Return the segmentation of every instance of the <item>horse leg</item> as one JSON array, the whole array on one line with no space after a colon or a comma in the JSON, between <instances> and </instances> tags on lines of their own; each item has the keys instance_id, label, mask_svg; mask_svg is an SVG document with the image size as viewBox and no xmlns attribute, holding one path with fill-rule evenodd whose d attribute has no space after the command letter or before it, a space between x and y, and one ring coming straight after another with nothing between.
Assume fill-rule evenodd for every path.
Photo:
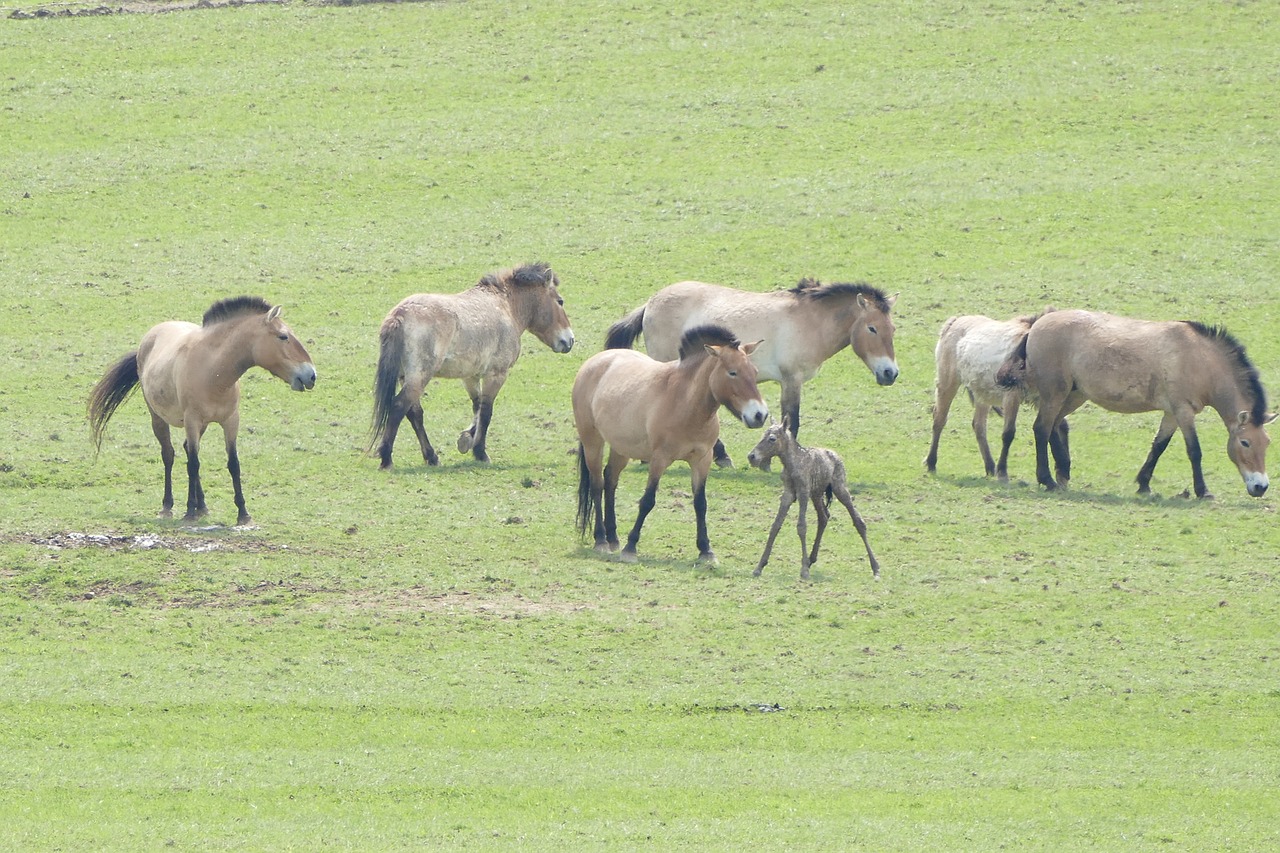
<instances>
[{"instance_id":1,"label":"horse leg","mask_svg":"<svg viewBox=\"0 0 1280 853\"><path fill-rule=\"evenodd\" d=\"M609 462L604 471L604 519L601 537L597 543L602 543L609 552L618 551L620 544L617 534L616 509L616 492L621 473L629 460L611 450Z\"/></svg>"},{"instance_id":2,"label":"horse leg","mask_svg":"<svg viewBox=\"0 0 1280 853\"><path fill-rule=\"evenodd\" d=\"M400 391L396 396L392 404L387 423L383 432L383 438L379 447L380 469L386 470L392 468L392 450L401 422L413 408L417 408L421 412L420 399L430 378L406 375ZM424 430L419 436L420 444L426 440L426 435Z\"/></svg>"},{"instance_id":3,"label":"horse leg","mask_svg":"<svg viewBox=\"0 0 1280 853\"><path fill-rule=\"evenodd\" d=\"M987 434L987 428L988 414L991 407L986 404L975 402L974 414L972 421L972 426L980 453L983 460L985 475L989 477L994 476L996 472L996 467L989 446Z\"/></svg>"},{"instance_id":4,"label":"horse leg","mask_svg":"<svg viewBox=\"0 0 1280 853\"><path fill-rule=\"evenodd\" d=\"M777 535L795 498L789 489L784 487L784 491L780 501L780 506L769 533L764 551L752 576L759 576L768 561Z\"/></svg>"},{"instance_id":5,"label":"horse leg","mask_svg":"<svg viewBox=\"0 0 1280 853\"><path fill-rule=\"evenodd\" d=\"M153 432L160 445L164 472L164 492L160 517L169 518L172 514L173 499L172 482L172 471L175 455L170 428L167 422L153 411L151 415Z\"/></svg>"},{"instance_id":6,"label":"horse leg","mask_svg":"<svg viewBox=\"0 0 1280 853\"><path fill-rule=\"evenodd\" d=\"M1208 493L1204 479L1201 464L1202 454L1200 445L1194 425L1194 413L1185 411L1179 419L1179 425L1182 432L1193 475L1193 486L1196 497L1203 499L1211 499L1212 495Z\"/></svg>"},{"instance_id":7,"label":"horse leg","mask_svg":"<svg viewBox=\"0 0 1280 853\"><path fill-rule=\"evenodd\" d=\"M996 466L996 475L999 481L1003 483L1008 481L1007 462L1010 449L1016 435L1016 425L1018 412L1020 405L1020 396L1016 393L1010 393L1005 396L1003 403L1003 414L1002 447L1000 456Z\"/></svg>"},{"instance_id":8,"label":"horse leg","mask_svg":"<svg viewBox=\"0 0 1280 853\"><path fill-rule=\"evenodd\" d=\"M648 480L645 491L639 503L638 514L634 525L628 536L628 540L621 553L620 557L623 562L636 562L637 558L636 548L644 521L656 502L656 493L661 476L667 464L651 458Z\"/></svg>"},{"instance_id":9,"label":"horse leg","mask_svg":"<svg viewBox=\"0 0 1280 853\"><path fill-rule=\"evenodd\" d=\"M880 572L880 567L869 543L867 532L867 525L855 506L848 490L844 485L837 485L833 490L835 495L848 511L853 522L864 544L874 577L878 579Z\"/></svg>"},{"instance_id":10,"label":"horse leg","mask_svg":"<svg viewBox=\"0 0 1280 853\"><path fill-rule=\"evenodd\" d=\"M238 421L238 410L223 422L224 440L227 456L227 468L231 478L233 486L234 501L238 511L237 526L244 526L250 524L251 520L246 508L241 483L241 473L237 449Z\"/></svg>"},{"instance_id":11,"label":"horse leg","mask_svg":"<svg viewBox=\"0 0 1280 853\"><path fill-rule=\"evenodd\" d=\"M802 491L798 496L799 510L798 508L797 531L801 546L801 569L800 576L802 580L808 580L810 576L809 567L809 559L807 545L807 521L806 517L810 496L807 492Z\"/></svg>"},{"instance_id":12,"label":"horse leg","mask_svg":"<svg viewBox=\"0 0 1280 853\"><path fill-rule=\"evenodd\" d=\"M1158 460L1166 449L1178 425L1176 420L1171 413L1166 413L1163 417L1147 457L1139 471L1136 478L1139 494L1146 494L1150 492L1150 482ZM1190 454L1190 444L1187 450Z\"/></svg>"},{"instance_id":13,"label":"horse leg","mask_svg":"<svg viewBox=\"0 0 1280 853\"><path fill-rule=\"evenodd\" d=\"M707 503L705 490L706 482L712 460L708 458L703 462L693 465L692 484L694 494L693 499L697 529L696 542L699 552L698 562L710 565L716 565L718 561L710 547L706 521Z\"/></svg>"},{"instance_id":14,"label":"horse leg","mask_svg":"<svg viewBox=\"0 0 1280 853\"><path fill-rule=\"evenodd\" d=\"M431 466L439 466L439 457L430 442L425 430L424 417L424 410L419 401L408 408L404 416L409 422L418 440L424 461Z\"/></svg>"},{"instance_id":15,"label":"horse leg","mask_svg":"<svg viewBox=\"0 0 1280 853\"><path fill-rule=\"evenodd\" d=\"M931 444L925 461L927 473L936 473L936 465L940 438L948 417L950 407L958 390L958 382L944 380L943 376L939 375L935 388L935 401L933 409L933 428Z\"/></svg>"},{"instance_id":16,"label":"horse leg","mask_svg":"<svg viewBox=\"0 0 1280 853\"><path fill-rule=\"evenodd\" d=\"M1058 410L1055 425L1048 438L1050 448L1053 454L1057 483L1064 489L1069 486L1071 462L1069 449L1067 417L1087 402L1087 398L1079 392L1073 392Z\"/></svg>"},{"instance_id":17,"label":"horse leg","mask_svg":"<svg viewBox=\"0 0 1280 853\"><path fill-rule=\"evenodd\" d=\"M1057 482L1050 474L1048 458L1049 454L1049 437L1055 426L1053 417L1047 408L1042 408L1039 413L1033 425L1036 454L1036 472L1037 482L1044 486L1047 490L1052 491L1058 488Z\"/></svg>"},{"instance_id":18,"label":"horse leg","mask_svg":"<svg viewBox=\"0 0 1280 853\"><path fill-rule=\"evenodd\" d=\"M473 416L471 425L460 433L457 443L458 452L465 454L473 449L477 431L481 401L481 393L480 382L474 378L463 378L463 383L470 398L472 405Z\"/></svg>"},{"instance_id":19,"label":"horse leg","mask_svg":"<svg viewBox=\"0 0 1280 853\"><path fill-rule=\"evenodd\" d=\"M490 462L485 448L487 432L492 416L494 403L507 375L502 373L493 376L485 377L478 399L473 395L473 406L475 410L475 421L472 427L473 444L471 450L475 459L481 462ZM459 444L461 450L462 437L460 435Z\"/></svg>"},{"instance_id":20,"label":"horse leg","mask_svg":"<svg viewBox=\"0 0 1280 853\"><path fill-rule=\"evenodd\" d=\"M809 561L810 567L817 562L820 545L825 530L830 518L830 512L824 494L820 494L813 497L813 504L817 518L817 527L813 546L809 554Z\"/></svg>"},{"instance_id":21,"label":"horse leg","mask_svg":"<svg viewBox=\"0 0 1280 853\"><path fill-rule=\"evenodd\" d=\"M200 478L199 443L204 430L203 425L198 425L192 420L188 419L186 423L186 437L184 444L187 460L188 486L187 507L184 520L193 521L208 514Z\"/></svg>"}]
</instances>

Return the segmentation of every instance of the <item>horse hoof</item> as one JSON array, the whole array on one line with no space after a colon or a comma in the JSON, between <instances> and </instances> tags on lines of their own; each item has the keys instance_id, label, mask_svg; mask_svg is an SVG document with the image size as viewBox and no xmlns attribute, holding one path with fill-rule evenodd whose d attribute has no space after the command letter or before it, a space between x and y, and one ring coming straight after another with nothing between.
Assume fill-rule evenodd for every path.
<instances>
[{"instance_id":1,"label":"horse hoof","mask_svg":"<svg viewBox=\"0 0 1280 853\"><path fill-rule=\"evenodd\" d=\"M159 518L172 518L172 511L168 509L162 509L159 514Z\"/></svg>"},{"instance_id":2,"label":"horse hoof","mask_svg":"<svg viewBox=\"0 0 1280 853\"><path fill-rule=\"evenodd\" d=\"M733 468L734 466L730 457L725 456L715 458L715 463L718 467L725 468Z\"/></svg>"},{"instance_id":3,"label":"horse hoof","mask_svg":"<svg viewBox=\"0 0 1280 853\"><path fill-rule=\"evenodd\" d=\"M241 527L245 527L249 526L252 522L251 516L245 515L238 518L236 526Z\"/></svg>"},{"instance_id":4,"label":"horse hoof","mask_svg":"<svg viewBox=\"0 0 1280 853\"><path fill-rule=\"evenodd\" d=\"M608 543L601 541L594 544L594 551L601 554L608 554L615 550L609 547Z\"/></svg>"},{"instance_id":5,"label":"horse hoof","mask_svg":"<svg viewBox=\"0 0 1280 853\"><path fill-rule=\"evenodd\" d=\"M711 567L718 566L719 562L717 556L712 552L708 551L699 555L697 562L700 565Z\"/></svg>"},{"instance_id":6,"label":"horse hoof","mask_svg":"<svg viewBox=\"0 0 1280 853\"><path fill-rule=\"evenodd\" d=\"M619 561L626 563L635 563L639 560L636 552L632 550L627 550L625 549L619 553Z\"/></svg>"},{"instance_id":7,"label":"horse hoof","mask_svg":"<svg viewBox=\"0 0 1280 853\"><path fill-rule=\"evenodd\" d=\"M474 444L474 435L468 430L462 432L459 437L457 443L457 448L460 453L466 453L470 451Z\"/></svg>"},{"instance_id":8,"label":"horse hoof","mask_svg":"<svg viewBox=\"0 0 1280 853\"><path fill-rule=\"evenodd\" d=\"M754 577L759 577L762 573L763 566L758 566L752 573Z\"/></svg>"}]
</instances>

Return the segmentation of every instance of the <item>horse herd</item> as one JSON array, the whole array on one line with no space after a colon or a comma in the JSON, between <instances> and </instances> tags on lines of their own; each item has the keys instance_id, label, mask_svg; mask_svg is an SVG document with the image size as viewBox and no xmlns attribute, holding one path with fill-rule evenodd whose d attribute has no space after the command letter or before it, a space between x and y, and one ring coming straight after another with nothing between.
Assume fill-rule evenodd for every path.
<instances>
[{"instance_id":1,"label":"horse herd","mask_svg":"<svg viewBox=\"0 0 1280 853\"><path fill-rule=\"evenodd\" d=\"M791 502L799 499L802 577L815 559L833 495L846 506L864 541L874 574L879 568L844 482L844 466L833 452L799 447L801 389L827 359L849 346L883 386L897 380L891 296L867 284L824 284L808 278L788 290L757 294L689 280L664 288L607 330L605 349L584 361L572 386L572 409L578 437L578 528L601 552L621 549L621 559L633 561L644 520L654 505L659 478L670 465L683 459L691 466L699 560L715 561L707 533L705 484L712 464L732 464L719 439L719 409L724 407L751 429L765 426L770 414L756 383L766 380L782 384L783 425L771 426L748 460L763 467L776 455L784 464L783 501L756 573L762 569ZM1137 479L1140 493L1149 491L1153 469L1176 429L1183 432L1197 497L1207 497L1194 418L1205 406L1217 410L1228 430L1227 453L1255 498L1269 488L1264 464L1271 421L1258 371L1226 330L1189 321L1154 322L1089 311L1049 309L1042 314L1000 321L978 316L953 317L944 323L935 352L937 370L932 440L925 467L936 471L938 443L952 402L962 386L974 402L973 426L987 474L1007 480L1007 458L1021 402L1034 403L1037 480L1049 490L1067 486L1071 470L1066 417L1088 400L1115 412L1161 411L1165 414ZM544 262L491 272L462 293L410 295L391 310L380 327L370 447L388 469L400 422L409 419L427 465L440 464L425 428L421 397L433 377L461 379L472 401L472 424L458 436L457 449L487 462L486 439L496 397L519 355L521 335L528 330L555 352L569 353L575 342L555 273ZM164 463L165 485L161 516L173 512L171 428L183 429L188 478L185 520L207 514L200 476L199 443L210 422L222 425L240 526L249 523L236 448L241 375L260 366L300 391L314 387L318 375L305 348L280 318L281 309L256 296L217 301L200 324L168 320L147 331L138 347L112 365L91 392L88 408L94 443L99 448L108 420L136 387L141 387ZM621 472L633 458L648 462L648 479L635 522L623 546L617 535L615 495ZM994 408L1004 419L1000 459L994 463L986 438L987 415ZM811 555L807 550L804 510L812 499L819 526ZM631 349L642 334L647 354Z\"/></svg>"}]
</instances>

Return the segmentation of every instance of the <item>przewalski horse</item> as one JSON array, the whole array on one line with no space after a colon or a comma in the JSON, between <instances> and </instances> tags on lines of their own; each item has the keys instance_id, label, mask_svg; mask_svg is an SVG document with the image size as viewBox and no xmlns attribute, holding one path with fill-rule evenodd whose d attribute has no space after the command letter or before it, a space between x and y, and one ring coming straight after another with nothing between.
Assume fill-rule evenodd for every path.
<instances>
[{"instance_id":1,"label":"przewalski horse","mask_svg":"<svg viewBox=\"0 0 1280 853\"><path fill-rule=\"evenodd\" d=\"M648 480L635 523L620 556L625 561L634 563L642 526L655 503L657 487L664 471L675 461L684 459L690 466L700 562L715 563L707 532L705 487L719 430L718 409L724 406L750 428L762 427L769 413L757 387L757 370L749 357L760 343L741 344L725 327L702 326L685 332L675 361L662 362L630 349L608 349L589 358L580 368L572 389L573 414L578 435L579 477L577 527L583 537L591 527L597 552L615 551L619 544L616 527L615 496L620 475L630 459L648 459ZM609 447L608 465L604 461L605 445Z\"/></svg>"},{"instance_id":2,"label":"przewalski horse","mask_svg":"<svg viewBox=\"0 0 1280 853\"><path fill-rule=\"evenodd\" d=\"M1256 367L1249 360L1242 345L1221 328L1190 321L1155 322L1081 310L1055 312L1040 319L999 371L1002 385L1021 383L1040 397L1035 427L1038 481L1049 490L1068 485L1070 473L1070 453L1054 432L1063 419L1087 400L1119 413L1165 412L1147 458L1137 475L1140 494L1149 492L1153 470L1176 429L1181 429L1192 469L1195 496L1208 497L1201 466L1202 453L1194 424L1196 414L1207 406L1217 411L1228 431L1227 455L1237 468L1251 497L1264 495L1269 485L1264 463L1269 440L1265 427L1277 417L1266 411L1265 393ZM1048 454L1052 448L1060 477L1056 480L1049 475Z\"/></svg>"},{"instance_id":3,"label":"przewalski horse","mask_svg":"<svg viewBox=\"0 0 1280 853\"><path fill-rule=\"evenodd\" d=\"M954 398L961 387L965 388L974 407L972 426L987 476L997 476L1001 482L1008 481L1007 462L1010 447L1015 437L1018 412L1022 402L1035 402L1034 397L1026 398L1022 387L1003 387L997 384L996 374L1007 358L1024 339L1041 314L1018 317L1007 321L1000 321L979 315L953 316L943 324L935 350L936 374L932 442L925 462L928 472L935 473L940 439ZM993 461L987 438L987 415L994 407L1003 418L1002 445L998 462ZM1064 418L1061 424L1062 442L1067 440L1067 422Z\"/></svg>"},{"instance_id":4,"label":"przewalski horse","mask_svg":"<svg viewBox=\"0 0 1280 853\"><path fill-rule=\"evenodd\" d=\"M165 481L161 515L169 518L173 507L172 468L175 456L170 427L183 428L188 477L187 507L184 519L190 521L208 514L200 478L199 443L210 422L222 425L239 526L251 522L243 497L237 448L240 392L239 378L252 367L262 367L300 392L313 387L318 376L306 349L280 318L281 308L251 295L215 302L204 315L202 325L179 321L163 322L151 328L143 337L138 349L125 355L104 374L91 393L88 411L95 447L99 449L108 420L139 384L151 416L153 431L161 449Z\"/></svg>"},{"instance_id":5,"label":"przewalski horse","mask_svg":"<svg viewBox=\"0 0 1280 853\"><path fill-rule=\"evenodd\" d=\"M705 323L722 324L742 340L764 340L753 356L761 381L776 381L782 384L781 406L794 434L799 434L802 385L815 376L823 363L846 347L851 347L881 385L892 385L900 375L894 352L894 326L890 312L897 299L870 285L841 283L822 284L813 279L804 279L793 289L770 292L751 292L689 280L665 287L607 331L606 348L629 348L643 332L646 353L661 362L676 359L681 336L686 330ZM732 465L722 443L716 444L716 464Z\"/></svg>"},{"instance_id":6,"label":"przewalski horse","mask_svg":"<svg viewBox=\"0 0 1280 853\"><path fill-rule=\"evenodd\" d=\"M375 379L371 447L377 446L383 470L391 467L393 446L401 421L407 417L417 437L425 463L434 466L440 461L426 434L421 398L428 383L436 377L462 380L474 406L472 424L458 436L458 452L471 452L476 460L487 463L486 438L495 399L520 354L520 337L527 329L556 353L569 353L575 341L558 289L559 279L546 263L533 263L489 273L474 286L458 294L419 294L407 297L390 311L380 328L380 349Z\"/></svg>"},{"instance_id":7,"label":"przewalski horse","mask_svg":"<svg viewBox=\"0 0 1280 853\"><path fill-rule=\"evenodd\" d=\"M830 516L829 506L833 496L846 508L864 544L874 578L879 576L879 564L869 544L866 524L854 505L848 489L845 465L837 453L825 448L803 448L790 432L784 415L783 423L771 425L747 457L751 465L764 468L772 458L780 458L783 466L783 491L778 512L771 528L765 549L753 574L759 576L768 562L775 539L793 503L799 501L797 528L801 546L801 579L809 580L810 566L817 561L821 540ZM806 512L810 500L814 505L818 521L812 552L808 552Z\"/></svg>"}]
</instances>

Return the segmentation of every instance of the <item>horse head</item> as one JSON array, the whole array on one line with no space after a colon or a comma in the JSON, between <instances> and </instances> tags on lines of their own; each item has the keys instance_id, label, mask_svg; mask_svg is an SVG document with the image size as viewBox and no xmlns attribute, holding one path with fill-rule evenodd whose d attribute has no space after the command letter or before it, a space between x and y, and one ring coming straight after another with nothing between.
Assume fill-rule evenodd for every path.
<instances>
[{"instance_id":1,"label":"horse head","mask_svg":"<svg viewBox=\"0 0 1280 853\"><path fill-rule=\"evenodd\" d=\"M564 302L558 291L559 280L555 273L544 265L534 265L534 269L542 274L542 285L529 288L533 301L528 328L537 338L556 353L568 353L575 343L575 337L564 307ZM530 269L526 267L516 272Z\"/></svg>"},{"instance_id":2,"label":"horse head","mask_svg":"<svg viewBox=\"0 0 1280 853\"><path fill-rule=\"evenodd\" d=\"M790 432L788 417L784 416L783 423L771 423L757 444L749 453L747 458L750 465L766 472L771 469L770 463L773 458L782 456L789 442L795 441Z\"/></svg>"},{"instance_id":3,"label":"horse head","mask_svg":"<svg viewBox=\"0 0 1280 853\"><path fill-rule=\"evenodd\" d=\"M1255 420L1249 411L1240 411L1236 423L1229 431L1227 451L1229 458L1235 463L1243 479L1249 494L1254 497L1260 497L1268 490L1269 482L1265 467L1265 457L1267 448L1270 442L1265 426L1275 421L1278 415L1274 413L1268 414L1259 421Z\"/></svg>"},{"instance_id":4,"label":"horse head","mask_svg":"<svg viewBox=\"0 0 1280 853\"><path fill-rule=\"evenodd\" d=\"M762 341L746 344L705 345L706 352L716 360L715 366L710 375L710 389L715 399L727 408L749 428L762 427L768 417L768 408L761 395L757 385L758 369L749 357Z\"/></svg>"},{"instance_id":5,"label":"horse head","mask_svg":"<svg viewBox=\"0 0 1280 853\"><path fill-rule=\"evenodd\" d=\"M898 377L899 369L895 358L893 341L895 329L890 311L897 298L896 294L882 300L875 298L869 299L860 292L857 296L857 303L861 310L849 331L850 345L854 352L866 365L875 377L878 384L883 386L892 385Z\"/></svg>"},{"instance_id":6,"label":"horse head","mask_svg":"<svg viewBox=\"0 0 1280 853\"><path fill-rule=\"evenodd\" d=\"M256 336L253 351L254 362L290 385L293 390L301 391L313 388L318 376L307 350L280 318L282 308L278 305L272 307L261 319L262 324Z\"/></svg>"}]
</instances>

